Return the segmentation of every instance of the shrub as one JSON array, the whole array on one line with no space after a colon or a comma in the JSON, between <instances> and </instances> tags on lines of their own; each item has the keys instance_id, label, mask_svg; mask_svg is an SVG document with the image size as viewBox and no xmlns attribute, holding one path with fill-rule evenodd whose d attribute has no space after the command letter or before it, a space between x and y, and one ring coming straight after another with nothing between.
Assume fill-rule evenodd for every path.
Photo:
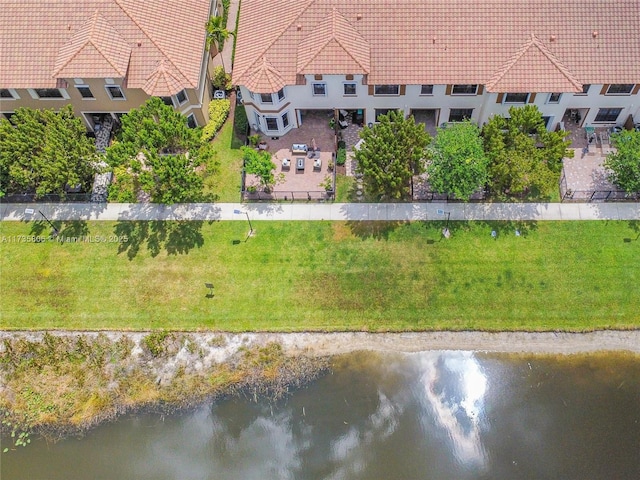
<instances>
[{"instance_id":1,"label":"shrub","mask_svg":"<svg viewBox=\"0 0 640 480\"><path fill-rule=\"evenodd\" d=\"M230 101L227 99L220 99L218 100L212 100L209 105L209 123L202 129L202 141L208 141L213 138L223 125L229 114L230 110Z\"/></svg>"},{"instance_id":2,"label":"shrub","mask_svg":"<svg viewBox=\"0 0 640 480\"><path fill-rule=\"evenodd\" d=\"M224 90L226 91L232 88L231 78L230 74L226 73L223 67L219 65L215 67L213 75L212 84L217 90Z\"/></svg>"},{"instance_id":3,"label":"shrub","mask_svg":"<svg viewBox=\"0 0 640 480\"><path fill-rule=\"evenodd\" d=\"M341 166L345 165L346 161L346 149L344 148L338 148L336 159L336 165Z\"/></svg>"}]
</instances>

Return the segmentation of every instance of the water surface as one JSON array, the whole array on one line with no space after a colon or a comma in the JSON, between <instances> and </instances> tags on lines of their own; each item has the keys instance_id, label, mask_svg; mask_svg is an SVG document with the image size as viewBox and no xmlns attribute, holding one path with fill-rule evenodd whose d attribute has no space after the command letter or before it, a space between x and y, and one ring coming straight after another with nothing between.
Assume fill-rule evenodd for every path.
<instances>
[{"instance_id":1,"label":"water surface","mask_svg":"<svg viewBox=\"0 0 640 480\"><path fill-rule=\"evenodd\" d=\"M96 429L82 439L73 438L54 444L34 439L31 446L2 455L1 479L274 479L510 479L640 479L640 358L621 355L550 357L492 355L463 352L428 352L404 355L352 354L339 359L332 373L276 405L233 399L176 416L138 415Z\"/></svg>"}]
</instances>

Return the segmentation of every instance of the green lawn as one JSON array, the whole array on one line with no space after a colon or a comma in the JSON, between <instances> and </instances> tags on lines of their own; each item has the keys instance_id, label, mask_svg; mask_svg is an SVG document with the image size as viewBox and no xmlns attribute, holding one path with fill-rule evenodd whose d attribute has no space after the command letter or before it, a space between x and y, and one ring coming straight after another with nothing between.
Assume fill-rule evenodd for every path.
<instances>
[{"instance_id":1,"label":"green lawn","mask_svg":"<svg viewBox=\"0 0 640 480\"><path fill-rule=\"evenodd\" d=\"M213 140L213 144L217 153L216 157L219 162L219 169L211 176L205 179L205 193L217 195L216 200L220 202L240 202L240 174L242 167L242 152L237 148L232 148L232 141L235 141L233 123L228 120Z\"/></svg>"},{"instance_id":2,"label":"green lawn","mask_svg":"<svg viewBox=\"0 0 640 480\"><path fill-rule=\"evenodd\" d=\"M1 223L0 328L139 329L152 328L246 330L322 330L511 329L544 330L562 329L629 328L640 326L640 222L540 222L521 225L493 222L451 223L452 238L440 240L440 223L322 222L253 222L257 234L245 242L246 222L184 223L140 222L62 223L62 235L128 235L127 243L16 243L16 235L28 235L44 225L31 223L5 222ZM205 298L205 281L215 283L215 298ZM499 233L496 241L489 235L493 228ZM522 236L514 236L515 227L521 228Z\"/></svg>"}]
</instances>

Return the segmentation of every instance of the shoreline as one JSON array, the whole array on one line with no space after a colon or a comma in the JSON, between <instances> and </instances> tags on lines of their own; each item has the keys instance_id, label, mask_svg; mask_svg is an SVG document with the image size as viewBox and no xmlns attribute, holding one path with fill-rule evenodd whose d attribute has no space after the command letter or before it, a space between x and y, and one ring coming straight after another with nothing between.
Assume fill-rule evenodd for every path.
<instances>
[{"instance_id":1,"label":"shoreline","mask_svg":"<svg viewBox=\"0 0 640 480\"><path fill-rule=\"evenodd\" d=\"M500 353L566 354L602 351L627 351L640 354L640 328L632 330L598 330L587 332L565 332L561 331L545 332L512 331L496 332L468 331L390 332L371 333L367 332L260 332L170 331L166 332L210 342L213 337L224 342L226 347L216 352L212 359L219 363L229 360L239 349L276 343L280 344L284 353L289 355L332 356L361 351L408 353L430 350L458 350ZM39 341L47 334L62 337L86 336L92 338L103 335L113 341L128 337L137 344L152 331L89 331L67 330L36 331L14 330L0 330L0 343L6 339L20 339ZM0 354L4 348L0 345Z\"/></svg>"},{"instance_id":2,"label":"shoreline","mask_svg":"<svg viewBox=\"0 0 640 480\"><path fill-rule=\"evenodd\" d=\"M545 355L554 354L566 355L605 352L624 352L640 356L640 330L606 330L583 333L551 332L443 332L371 333L362 332L240 333L203 332L29 331L0 331L0 415L3 421L0 434L15 436L26 443L31 432L53 440L84 432L96 426L113 420L124 414L147 409L168 412L181 410L206 401L241 395L254 399L265 398L276 400L305 385L331 370L333 359L341 355L365 351L384 354L458 350L492 353Z\"/></svg>"}]
</instances>

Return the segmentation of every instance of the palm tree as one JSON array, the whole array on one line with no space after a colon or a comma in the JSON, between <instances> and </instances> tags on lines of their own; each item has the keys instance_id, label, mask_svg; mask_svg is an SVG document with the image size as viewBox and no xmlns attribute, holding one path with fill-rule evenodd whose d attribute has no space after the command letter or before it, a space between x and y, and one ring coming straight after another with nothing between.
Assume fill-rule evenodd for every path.
<instances>
[{"instance_id":1,"label":"palm tree","mask_svg":"<svg viewBox=\"0 0 640 480\"><path fill-rule=\"evenodd\" d=\"M224 63L222 55L222 49L225 41L231 34L223 23L223 17L216 16L214 17L210 17L206 25L206 29L207 33L206 38L206 47L209 51L212 44L215 47L217 52L221 54L221 61L224 70Z\"/></svg>"}]
</instances>

